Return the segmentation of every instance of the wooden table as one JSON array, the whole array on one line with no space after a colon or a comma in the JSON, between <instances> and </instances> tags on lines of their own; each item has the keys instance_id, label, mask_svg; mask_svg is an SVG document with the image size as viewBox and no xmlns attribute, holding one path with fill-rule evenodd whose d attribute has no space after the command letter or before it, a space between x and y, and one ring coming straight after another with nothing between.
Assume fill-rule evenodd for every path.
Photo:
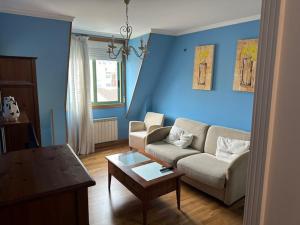
<instances>
[{"instance_id":1,"label":"wooden table","mask_svg":"<svg viewBox=\"0 0 300 225\"><path fill-rule=\"evenodd\" d=\"M89 186L95 185L95 181L89 175L83 165L78 158L67 145L43 148L29 149L11 152L0 156L0 223L4 225L89 225L88 210L88 195L87 190Z\"/></svg>"},{"instance_id":2,"label":"wooden table","mask_svg":"<svg viewBox=\"0 0 300 225\"><path fill-rule=\"evenodd\" d=\"M178 169L173 169L173 173L148 181L145 180L134 172L133 173L132 168L143 165L153 162L156 162L164 166L169 167L170 165L163 161L157 159L150 155L146 153L139 153L149 158L149 160L136 164L132 164L128 166L122 163L119 159L120 156L124 156L124 154L131 154L135 152L129 151L130 152L106 156L106 158L108 161L108 185L109 191L111 184L111 176L115 177L119 181L138 198L141 200L142 204L143 220L143 224L146 225L147 223L147 213L150 201L173 191L176 191L177 203L177 207L180 211L180 178L185 174L176 170Z\"/></svg>"}]
</instances>

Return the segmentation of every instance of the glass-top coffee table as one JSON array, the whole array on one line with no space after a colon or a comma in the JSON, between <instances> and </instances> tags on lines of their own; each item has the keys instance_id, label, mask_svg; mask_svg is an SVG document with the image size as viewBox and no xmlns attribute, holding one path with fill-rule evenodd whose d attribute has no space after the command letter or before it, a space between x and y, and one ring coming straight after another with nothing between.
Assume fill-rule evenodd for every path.
<instances>
[{"instance_id":1,"label":"glass-top coffee table","mask_svg":"<svg viewBox=\"0 0 300 225\"><path fill-rule=\"evenodd\" d=\"M141 199L143 211L143 225L147 225L147 212L150 201L171 192L176 191L177 203L177 207L180 211L180 177L184 175L182 172L177 171L177 169L173 169L161 172L162 167L170 167L170 165L163 161L159 160L148 154L134 151L130 151L128 152L106 156L108 163L108 187L110 191L112 175L138 198Z\"/></svg>"}]
</instances>

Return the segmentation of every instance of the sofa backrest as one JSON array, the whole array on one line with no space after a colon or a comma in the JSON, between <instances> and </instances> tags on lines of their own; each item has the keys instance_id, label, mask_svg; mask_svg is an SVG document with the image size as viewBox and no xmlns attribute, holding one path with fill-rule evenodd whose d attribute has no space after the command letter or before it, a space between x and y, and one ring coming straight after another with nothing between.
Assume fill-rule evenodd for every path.
<instances>
[{"instance_id":1,"label":"sofa backrest","mask_svg":"<svg viewBox=\"0 0 300 225\"><path fill-rule=\"evenodd\" d=\"M153 125L158 125L162 126L164 122L164 114L157 113L153 112L147 112L144 120L147 131L149 127Z\"/></svg>"},{"instance_id":2,"label":"sofa backrest","mask_svg":"<svg viewBox=\"0 0 300 225\"><path fill-rule=\"evenodd\" d=\"M193 134L193 141L191 145L192 148L201 152L203 152L206 134L209 126L206 124L200 122L187 119L183 118L177 118L174 125L175 125L179 127L192 134Z\"/></svg>"},{"instance_id":3,"label":"sofa backrest","mask_svg":"<svg viewBox=\"0 0 300 225\"><path fill-rule=\"evenodd\" d=\"M217 142L218 137L220 136L233 139L236 139L249 141L250 139L250 134L251 133L240 130L229 128L218 126L210 126L207 132L206 140L205 141L204 152L207 153L214 155L216 154Z\"/></svg>"}]
</instances>

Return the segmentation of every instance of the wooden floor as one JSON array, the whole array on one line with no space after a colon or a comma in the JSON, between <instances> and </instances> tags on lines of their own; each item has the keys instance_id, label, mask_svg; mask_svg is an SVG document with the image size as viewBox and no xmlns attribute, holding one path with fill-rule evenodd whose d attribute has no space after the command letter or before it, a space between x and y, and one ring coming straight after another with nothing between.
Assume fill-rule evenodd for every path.
<instances>
[{"instance_id":1,"label":"wooden floor","mask_svg":"<svg viewBox=\"0 0 300 225\"><path fill-rule=\"evenodd\" d=\"M81 158L83 162L92 176L96 181L96 186L89 188L89 203L90 225L138 225L142 223L142 218L140 201L115 179L112 179L111 194L109 194L107 187L107 163L104 157L107 155L128 151L128 145L121 147L116 147ZM217 200L183 183L181 197L181 211L177 210L176 203L176 196L175 192L166 195L152 202L148 215L148 224L153 225L242 225L243 209L243 200L230 207L226 206Z\"/></svg>"}]
</instances>

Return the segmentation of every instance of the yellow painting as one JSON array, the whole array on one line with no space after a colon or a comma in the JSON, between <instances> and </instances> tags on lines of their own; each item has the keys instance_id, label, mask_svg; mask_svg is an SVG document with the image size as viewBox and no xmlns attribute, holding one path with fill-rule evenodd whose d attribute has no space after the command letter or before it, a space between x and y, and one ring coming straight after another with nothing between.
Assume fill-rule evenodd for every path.
<instances>
[{"instance_id":1,"label":"yellow painting","mask_svg":"<svg viewBox=\"0 0 300 225\"><path fill-rule=\"evenodd\" d=\"M257 61L258 47L258 39L249 39L247 40L242 40L238 41L235 70L233 88L234 91L253 92L254 92Z\"/></svg>"},{"instance_id":2,"label":"yellow painting","mask_svg":"<svg viewBox=\"0 0 300 225\"><path fill-rule=\"evenodd\" d=\"M194 65L193 84L192 88L194 89L203 90L211 90L212 86L213 67L214 53L214 45L208 45L204 46L200 46L196 47L195 52Z\"/></svg>"}]
</instances>

